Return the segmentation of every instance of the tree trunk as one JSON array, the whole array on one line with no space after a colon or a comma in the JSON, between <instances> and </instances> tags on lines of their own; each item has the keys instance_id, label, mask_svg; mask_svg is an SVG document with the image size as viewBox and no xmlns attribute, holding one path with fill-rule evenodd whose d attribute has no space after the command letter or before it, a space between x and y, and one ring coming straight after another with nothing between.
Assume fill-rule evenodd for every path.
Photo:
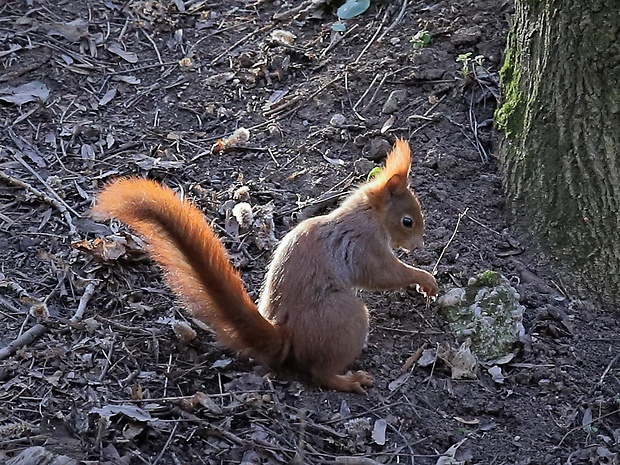
<instances>
[{"instance_id":1,"label":"tree trunk","mask_svg":"<svg viewBox=\"0 0 620 465\"><path fill-rule=\"evenodd\" d=\"M607 303L620 303L620 10L617 0L515 0L515 12L507 46L505 62L501 71L504 100L496 115L496 123L506 133L501 152L506 188L510 204L521 225L532 228L547 246L577 271L580 283Z\"/></svg>"}]
</instances>

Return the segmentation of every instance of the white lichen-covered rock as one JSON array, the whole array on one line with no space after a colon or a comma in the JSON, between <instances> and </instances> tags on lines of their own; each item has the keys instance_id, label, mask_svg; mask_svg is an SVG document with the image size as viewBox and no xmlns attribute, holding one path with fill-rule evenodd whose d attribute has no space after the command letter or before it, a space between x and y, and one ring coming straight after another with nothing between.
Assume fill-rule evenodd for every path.
<instances>
[{"instance_id":1,"label":"white lichen-covered rock","mask_svg":"<svg viewBox=\"0 0 620 465\"><path fill-rule=\"evenodd\" d=\"M519 304L520 296L505 277L494 271L486 271L470 279L465 288L455 288L451 289L438 299L438 304L449 323L452 330L460 341L470 339L472 343L472 349L483 362L500 357L510 352L512 345L524 335L525 331L522 321L525 307Z\"/></svg>"}]
</instances>

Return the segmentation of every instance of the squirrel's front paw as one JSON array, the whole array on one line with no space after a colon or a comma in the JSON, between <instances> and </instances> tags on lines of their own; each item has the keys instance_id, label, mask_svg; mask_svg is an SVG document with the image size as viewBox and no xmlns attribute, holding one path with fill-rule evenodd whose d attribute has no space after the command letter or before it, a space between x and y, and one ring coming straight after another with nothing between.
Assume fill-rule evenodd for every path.
<instances>
[{"instance_id":1,"label":"squirrel's front paw","mask_svg":"<svg viewBox=\"0 0 620 465\"><path fill-rule=\"evenodd\" d=\"M429 273L425 271L421 270L421 273L418 279L417 284L417 290L423 294L428 297L436 297L438 292L438 285L436 280L434 276Z\"/></svg>"}]
</instances>

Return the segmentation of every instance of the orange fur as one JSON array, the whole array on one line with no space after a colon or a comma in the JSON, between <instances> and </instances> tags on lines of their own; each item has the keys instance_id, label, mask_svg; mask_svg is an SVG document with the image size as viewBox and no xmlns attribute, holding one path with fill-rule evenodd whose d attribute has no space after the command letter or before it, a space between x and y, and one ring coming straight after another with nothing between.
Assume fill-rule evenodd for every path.
<instances>
[{"instance_id":1,"label":"orange fur","mask_svg":"<svg viewBox=\"0 0 620 465\"><path fill-rule=\"evenodd\" d=\"M117 218L130 226L146 239L148 252L166 272L165 277L169 285L182 299L191 314L211 326L222 344L235 351L248 351L251 355L268 364L280 357L285 345L279 331L259 314L255 305L246 292L239 276L230 263L226 251L207 223L201 212L187 201L180 201L173 191L153 181L136 178L118 179L108 185L100 194L94 209L94 213Z\"/></svg>"},{"instance_id":2,"label":"orange fur","mask_svg":"<svg viewBox=\"0 0 620 465\"><path fill-rule=\"evenodd\" d=\"M395 175L398 179L398 187L402 190L403 186L406 189L408 180L411 161L411 156L409 144L405 141L401 139L397 139L394 148L389 154L387 158L385 168L371 181L370 185L373 185L380 189L381 187L386 185Z\"/></svg>"},{"instance_id":3,"label":"orange fur","mask_svg":"<svg viewBox=\"0 0 620 465\"><path fill-rule=\"evenodd\" d=\"M326 388L361 393L374 382L367 372L342 374L363 349L368 331L368 311L356 294L355 289L390 290L417 284L428 296L437 294L437 284L433 276L425 271L402 263L393 253L392 246L413 249L422 246L424 223L418 199L408 187L410 152L407 142L399 139L387 159L385 169L375 178L358 189L330 214L309 219L301 223L284 237L275 252L267 274L258 309L245 291L242 281L227 259L225 250L197 208L177 198L171 190L152 181L134 178L118 180L103 188L94 212L119 219L138 231L148 242L148 251L164 270L170 287L181 297L191 314L210 325L223 345L237 352L245 352L272 368L291 367L310 376L315 383Z\"/></svg>"}]
</instances>

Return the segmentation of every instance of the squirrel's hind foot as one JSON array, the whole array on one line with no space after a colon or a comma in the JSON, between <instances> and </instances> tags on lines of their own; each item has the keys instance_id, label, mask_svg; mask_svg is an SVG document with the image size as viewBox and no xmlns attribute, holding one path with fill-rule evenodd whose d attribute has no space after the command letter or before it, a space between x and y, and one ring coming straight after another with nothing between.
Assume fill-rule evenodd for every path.
<instances>
[{"instance_id":1,"label":"squirrel's hind foot","mask_svg":"<svg viewBox=\"0 0 620 465\"><path fill-rule=\"evenodd\" d=\"M350 372L344 375L318 376L314 377L316 383L322 387L343 392L352 392L364 395L366 394L364 387L371 387L374 382L373 376L364 371L357 371L353 373Z\"/></svg>"}]
</instances>

